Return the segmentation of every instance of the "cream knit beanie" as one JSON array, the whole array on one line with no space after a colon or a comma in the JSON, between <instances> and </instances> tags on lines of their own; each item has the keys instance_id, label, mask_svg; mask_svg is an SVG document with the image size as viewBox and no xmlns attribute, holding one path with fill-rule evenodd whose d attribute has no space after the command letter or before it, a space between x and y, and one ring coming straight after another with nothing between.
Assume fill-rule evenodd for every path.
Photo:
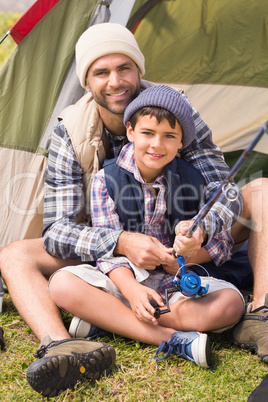
<instances>
[{"instance_id":1,"label":"cream knit beanie","mask_svg":"<svg viewBox=\"0 0 268 402\"><path fill-rule=\"evenodd\" d=\"M92 63L97 59L105 55L115 53L123 54L131 58L138 66L142 76L145 72L145 62L144 57L140 50L133 34L125 27L116 23L100 23L102 24L97 24L90 27L81 35L76 45L76 71L81 84L84 88L87 85L85 81L87 72Z\"/></svg>"}]
</instances>

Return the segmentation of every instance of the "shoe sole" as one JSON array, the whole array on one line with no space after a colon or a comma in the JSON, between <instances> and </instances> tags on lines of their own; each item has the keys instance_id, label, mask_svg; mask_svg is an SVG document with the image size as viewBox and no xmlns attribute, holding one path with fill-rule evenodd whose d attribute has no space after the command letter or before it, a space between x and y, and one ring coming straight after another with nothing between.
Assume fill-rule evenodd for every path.
<instances>
[{"instance_id":1,"label":"shoe sole","mask_svg":"<svg viewBox=\"0 0 268 402\"><path fill-rule=\"evenodd\" d=\"M231 338L232 342L236 345L242 348L250 350L255 353L257 354L258 358L262 361L266 363L268 363L268 355L263 355L263 356L258 354L258 347L256 343L242 342L235 341L233 338Z\"/></svg>"},{"instance_id":2,"label":"shoe sole","mask_svg":"<svg viewBox=\"0 0 268 402\"><path fill-rule=\"evenodd\" d=\"M114 348L108 345L103 344L100 348L91 352L82 354L72 353L72 355L57 355L49 357L45 357L32 363L27 372L27 380L34 390L48 398L56 396L61 392L68 388L72 389L78 382L84 379L93 380L97 380L102 376L110 374L115 363L116 354Z\"/></svg>"},{"instance_id":3,"label":"shoe sole","mask_svg":"<svg viewBox=\"0 0 268 402\"><path fill-rule=\"evenodd\" d=\"M198 340L198 343L193 343L192 347L192 351L193 357L197 365L198 365L204 368L209 368L211 365L211 351L209 338L206 334L200 333Z\"/></svg>"}]
</instances>

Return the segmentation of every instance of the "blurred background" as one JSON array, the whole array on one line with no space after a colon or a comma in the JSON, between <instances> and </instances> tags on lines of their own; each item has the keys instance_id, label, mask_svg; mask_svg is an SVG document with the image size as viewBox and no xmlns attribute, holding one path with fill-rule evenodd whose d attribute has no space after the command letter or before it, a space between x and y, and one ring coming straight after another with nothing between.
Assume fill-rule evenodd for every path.
<instances>
[{"instance_id":1,"label":"blurred background","mask_svg":"<svg viewBox=\"0 0 268 402\"><path fill-rule=\"evenodd\" d=\"M0 0L0 12L5 12L10 11L15 12L22 13L27 10L27 9L30 5L34 3L34 0Z\"/></svg>"}]
</instances>

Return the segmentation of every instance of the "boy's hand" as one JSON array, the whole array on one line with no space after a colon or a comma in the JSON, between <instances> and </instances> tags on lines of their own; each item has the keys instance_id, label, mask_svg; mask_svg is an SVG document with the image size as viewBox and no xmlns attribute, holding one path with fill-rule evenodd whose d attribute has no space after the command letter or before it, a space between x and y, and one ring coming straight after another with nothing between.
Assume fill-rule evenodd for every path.
<instances>
[{"instance_id":1,"label":"boy's hand","mask_svg":"<svg viewBox=\"0 0 268 402\"><path fill-rule=\"evenodd\" d=\"M128 299L130 303L133 312L139 320L148 323L155 325L159 324L154 316L155 310L151 304L150 305L150 300L155 300L160 307L165 306L161 297L155 290L143 285L137 283L137 286L132 288L131 292L128 292Z\"/></svg>"},{"instance_id":2,"label":"boy's hand","mask_svg":"<svg viewBox=\"0 0 268 402\"><path fill-rule=\"evenodd\" d=\"M194 221L190 220L188 221L182 221L176 226L175 231L176 235L173 246L174 250L177 254L183 255L185 257L189 257L196 254L201 248L202 244L206 238L206 234L202 226L200 224L193 234L191 238L188 238L185 236L189 228L190 228Z\"/></svg>"},{"instance_id":3,"label":"boy's hand","mask_svg":"<svg viewBox=\"0 0 268 402\"><path fill-rule=\"evenodd\" d=\"M175 276L177 273L178 275L179 265L177 259L173 253L173 249L171 249L170 254L171 254L173 258L172 261L167 264L163 264L162 266L163 268L166 272Z\"/></svg>"}]
</instances>

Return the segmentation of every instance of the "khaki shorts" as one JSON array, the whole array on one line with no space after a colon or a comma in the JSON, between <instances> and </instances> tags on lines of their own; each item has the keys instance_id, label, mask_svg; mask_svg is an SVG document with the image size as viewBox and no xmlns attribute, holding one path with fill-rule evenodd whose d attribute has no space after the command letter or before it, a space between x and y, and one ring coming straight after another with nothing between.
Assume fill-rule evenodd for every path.
<instances>
[{"instance_id":1,"label":"khaki shorts","mask_svg":"<svg viewBox=\"0 0 268 402\"><path fill-rule=\"evenodd\" d=\"M58 272L61 271L68 271L91 285L97 287L114 296L127 306L130 308L130 305L128 301L110 279L107 275L103 274L98 268L88 264L81 264L76 266L67 266L55 272L50 278ZM160 287L163 280L164 273L160 272L150 275L148 271L137 267L124 257L116 257L113 259L116 263L121 262L128 262L131 266L137 281L159 292ZM226 281L206 276L200 276L201 282L201 286L205 286L209 284L208 294L224 289L232 289L239 293L244 303L243 294L232 284ZM178 291L172 294L169 300L169 304L175 303L176 301L188 298ZM212 332L222 332L230 328L234 325L227 327Z\"/></svg>"}]
</instances>

